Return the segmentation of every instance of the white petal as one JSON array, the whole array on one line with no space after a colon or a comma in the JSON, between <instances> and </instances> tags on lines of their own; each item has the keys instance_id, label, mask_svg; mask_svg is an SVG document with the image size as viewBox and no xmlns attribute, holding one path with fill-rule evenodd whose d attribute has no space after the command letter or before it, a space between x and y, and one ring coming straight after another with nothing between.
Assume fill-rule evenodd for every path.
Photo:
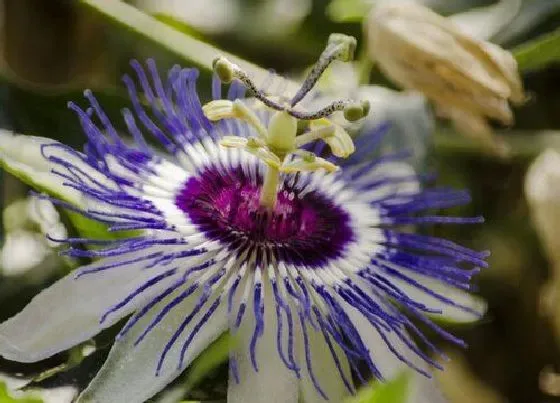
<instances>
[{"instance_id":1,"label":"white petal","mask_svg":"<svg viewBox=\"0 0 560 403\"><path fill-rule=\"evenodd\" d=\"M79 205L83 203L82 196L78 191L62 184L65 180L59 176L50 171L55 168L61 169L58 165L51 162L44 157L41 152L41 148L45 145L50 144L61 144L48 138L14 134L13 132L5 130L0 130L0 162L5 169L19 178L26 183L30 184L39 189L44 190L74 204ZM92 174L92 169L81 161L59 148L50 148L49 155L56 155L70 161L86 172Z\"/></svg>"},{"instance_id":2,"label":"white petal","mask_svg":"<svg viewBox=\"0 0 560 403\"><path fill-rule=\"evenodd\" d=\"M523 2L522 0L501 0L490 6L476 8L460 13L452 15L449 19L465 33L479 39L486 40L490 39L510 23L517 15Z\"/></svg>"},{"instance_id":3,"label":"white petal","mask_svg":"<svg viewBox=\"0 0 560 403\"><path fill-rule=\"evenodd\" d=\"M129 330L122 338L115 342L105 363L95 378L78 399L78 403L123 403L142 403L162 389L182 372L202 351L225 331L227 326L226 307L221 303L194 337L185 354L182 367L178 368L182 346L215 299L211 298L186 327L168 352L160 373L155 375L160 356L168 342L199 300L200 293L194 294L171 309L161 322L151 330L137 346L133 345L147 325L157 316L161 309L183 290L179 290L158 304Z\"/></svg>"},{"instance_id":4,"label":"white petal","mask_svg":"<svg viewBox=\"0 0 560 403\"><path fill-rule=\"evenodd\" d=\"M345 385L322 333L308 325L306 326L308 338L312 370L315 378L322 391L327 397L329 402L342 402L345 398L349 396L349 392ZM300 346L299 351L300 357L299 361L304 368L302 368L302 374L301 389L303 400L307 403L326 403L325 399L318 392L311 378L309 373L305 368L305 355L303 346ZM336 353L345 377L352 386L352 378L349 364L345 356L334 340L331 339L331 343Z\"/></svg>"},{"instance_id":5,"label":"white petal","mask_svg":"<svg viewBox=\"0 0 560 403\"><path fill-rule=\"evenodd\" d=\"M0 262L2 269L3 276L19 276L36 267L48 256L53 252L47 245L44 236L35 232L19 229L20 230L11 231L5 234L4 244L0 252Z\"/></svg>"},{"instance_id":6,"label":"white petal","mask_svg":"<svg viewBox=\"0 0 560 403\"><path fill-rule=\"evenodd\" d=\"M340 299L340 304L358 332L363 342L369 351L370 358L385 380L393 379L396 376L404 369L408 368L407 364L399 359L394 352L389 349L386 342L374 326L354 307ZM420 368L424 365L423 361L402 342L394 332L390 333L384 333L385 336L397 352L407 360Z\"/></svg>"},{"instance_id":7,"label":"white petal","mask_svg":"<svg viewBox=\"0 0 560 403\"><path fill-rule=\"evenodd\" d=\"M424 403L428 402L433 403L446 403L447 401L434 378L428 378L412 370L411 376L412 378L409 384L410 391L409 392L409 397L406 403Z\"/></svg>"},{"instance_id":8,"label":"white petal","mask_svg":"<svg viewBox=\"0 0 560 403\"><path fill-rule=\"evenodd\" d=\"M298 381L293 372L287 369L278 352L276 340L277 330L277 323L271 286L263 287L264 293L264 330L262 335L259 339L256 348L256 357L258 372L254 370L250 356L249 347L255 326L255 321L253 313L253 303L248 303L244 319L235 335L235 349L232 353L236 364L239 377L239 384L235 379L230 370L230 377L228 385L228 403L298 403ZM248 301L253 301L252 295ZM233 312L237 312L234 308Z\"/></svg>"},{"instance_id":9,"label":"white petal","mask_svg":"<svg viewBox=\"0 0 560 403\"><path fill-rule=\"evenodd\" d=\"M123 299L147 279L157 274L148 270L140 271L141 263L137 263L78 277L73 272L39 294L18 314L0 325L0 355L7 359L23 362L34 362L51 356L91 337L129 313L148 295L158 290L148 290L114 315L109 315L104 322L100 323L101 316L111 307ZM107 258L99 263L101 264L112 262Z\"/></svg>"},{"instance_id":10,"label":"white petal","mask_svg":"<svg viewBox=\"0 0 560 403\"><path fill-rule=\"evenodd\" d=\"M369 171L367 175L359 179L365 183L377 181L381 179L394 179L396 182L390 182L373 187L371 190L359 194L360 199L367 201L372 200L377 200L390 195L396 198L401 195L407 195L416 194L420 189L418 180L415 177L415 172L412 166L406 163L400 162L388 162L380 164Z\"/></svg>"},{"instance_id":11,"label":"white petal","mask_svg":"<svg viewBox=\"0 0 560 403\"><path fill-rule=\"evenodd\" d=\"M435 319L439 318L449 322L458 323L467 323L479 320L486 310L486 303L482 298L434 279L412 273L406 270L400 269L406 276L416 281L424 287L443 297L452 301L456 304L469 309L473 312L463 309L458 306L449 305L429 294L411 285L406 282L392 277L388 279L398 287L411 299L423 304L428 308L441 310L441 314L429 314ZM397 269L397 266L391 266Z\"/></svg>"}]
</instances>

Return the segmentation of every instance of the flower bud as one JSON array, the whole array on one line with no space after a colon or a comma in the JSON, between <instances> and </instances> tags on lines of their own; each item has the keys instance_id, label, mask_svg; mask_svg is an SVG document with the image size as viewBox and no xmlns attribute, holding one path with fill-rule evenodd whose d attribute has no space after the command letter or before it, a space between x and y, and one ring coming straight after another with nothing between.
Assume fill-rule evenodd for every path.
<instances>
[{"instance_id":1,"label":"flower bud","mask_svg":"<svg viewBox=\"0 0 560 403\"><path fill-rule=\"evenodd\" d=\"M508 102L519 104L526 99L515 60L511 54L498 46L469 36L450 20L421 5L411 2L402 3L382 2L373 8L366 25L370 56L375 59L380 69L394 82L405 89L419 91L434 103L439 114L454 121L460 130L481 139L490 140L491 130L487 120L493 119L507 125L513 124L513 115Z\"/></svg>"},{"instance_id":2,"label":"flower bud","mask_svg":"<svg viewBox=\"0 0 560 403\"><path fill-rule=\"evenodd\" d=\"M537 232L550 259L555 264L560 265L560 231L557 230L560 226L560 153L552 149L548 149L536 158L529 169L526 176L525 187L525 192L531 211L532 218Z\"/></svg>"},{"instance_id":3,"label":"flower bud","mask_svg":"<svg viewBox=\"0 0 560 403\"><path fill-rule=\"evenodd\" d=\"M558 229L560 225L560 153L552 149L548 149L536 158L529 169L525 180L525 194L531 210L531 214L535 228L550 262L550 278L543 287L540 300L542 312L549 317L555 329L557 338L560 342L560 311L559 307L560 297L560 233Z\"/></svg>"}]
</instances>

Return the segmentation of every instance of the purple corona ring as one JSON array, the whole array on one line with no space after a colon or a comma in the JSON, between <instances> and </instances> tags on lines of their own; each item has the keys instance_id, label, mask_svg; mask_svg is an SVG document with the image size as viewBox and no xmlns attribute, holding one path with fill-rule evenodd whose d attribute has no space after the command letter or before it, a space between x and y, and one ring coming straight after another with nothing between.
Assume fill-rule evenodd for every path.
<instances>
[{"instance_id":1,"label":"purple corona ring","mask_svg":"<svg viewBox=\"0 0 560 403\"><path fill-rule=\"evenodd\" d=\"M102 369L79 398L79 402L144 402L176 378L214 341L227 332L230 336L228 402L340 402L370 376L386 380L410 368L429 378L432 366L440 369L439 350L418 328L419 323L447 341L463 344L431 320L438 316L464 322L480 317L481 303L469 295L471 277L485 264L487 253L474 251L447 240L412 232L413 225L481 223L481 218L445 217L440 210L470 202L468 193L444 187L428 187L406 162L406 151L369 159L388 125L357 137L356 146L339 121L360 119L367 114L367 103L338 101L309 112L320 96L302 107L300 103L332 60L349 60L355 43L336 34L294 98L259 90L241 69L223 59L217 59L212 90L214 100L202 106L195 88L198 71L174 66L162 80L153 61L131 63L136 78L124 77L133 107L122 111L128 134L119 134L90 90L85 92L88 107L68 104L78 117L88 141L82 153L49 139L2 134L0 145L27 152L35 169L44 171L42 189L52 186L59 198L50 198L61 206L103 224L121 236L111 239L68 238L65 255L92 259L90 264L79 268L36 296L20 313L0 325L0 356L25 363L41 360L84 341L127 317ZM222 98L223 81L230 83L228 95Z\"/></svg>"},{"instance_id":2,"label":"purple corona ring","mask_svg":"<svg viewBox=\"0 0 560 403\"><path fill-rule=\"evenodd\" d=\"M278 191L278 199L274 209L270 212L262 209L259 202L262 175L260 167L256 165L254 175L239 168L233 169L221 169L217 166L211 165L201 171L199 176L189 179L176 198L176 204L208 237L230 245L232 250L237 250L240 244L245 243L262 257L270 253L278 260L318 268L328 264L331 260L341 256L347 246L354 238L348 213L334 202L333 197L321 192L306 192L308 181L297 175L289 181L284 181Z\"/></svg>"}]
</instances>

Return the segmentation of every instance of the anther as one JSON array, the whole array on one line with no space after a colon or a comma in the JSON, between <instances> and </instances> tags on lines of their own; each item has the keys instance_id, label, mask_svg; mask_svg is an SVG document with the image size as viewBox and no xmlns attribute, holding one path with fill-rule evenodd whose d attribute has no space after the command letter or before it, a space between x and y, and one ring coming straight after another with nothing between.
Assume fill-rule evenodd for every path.
<instances>
[{"instance_id":1,"label":"anther","mask_svg":"<svg viewBox=\"0 0 560 403\"><path fill-rule=\"evenodd\" d=\"M298 153L304 162L308 163L312 163L316 161L316 157L314 153L307 151L303 150Z\"/></svg>"},{"instance_id":2,"label":"anther","mask_svg":"<svg viewBox=\"0 0 560 403\"><path fill-rule=\"evenodd\" d=\"M262 147L266 146L266 145L263 140L253 137L249 137L247 140L247 147L256 148Z\"/></svg>"}]
</instances>

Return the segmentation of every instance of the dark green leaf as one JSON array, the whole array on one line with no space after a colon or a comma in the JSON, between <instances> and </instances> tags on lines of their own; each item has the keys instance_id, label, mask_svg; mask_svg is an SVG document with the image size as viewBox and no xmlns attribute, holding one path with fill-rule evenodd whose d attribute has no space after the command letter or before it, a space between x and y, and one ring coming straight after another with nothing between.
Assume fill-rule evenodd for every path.
<instances>
[{"instance_id":1,"label":"dark green leaf","mask_svg":"<svg viewBox=\"0 0 560 403\"><path fill-rule=\"evenodd\" d=\"M113 24L141 38L146 39L173 54L177 61L182 61L188 65L194 65L208 72L212 67L213 60L220 55L226 57L251 74L256 82L262 82L270 75L267 70L227 52L217 48L176 29L130 5L120 1L92 0L81 0L82 5L100 14ZM288 92L296 92L295 83L287 79L286 83Z\"/></svg>"},{"instance_id":2,"label":"dark green leaf","mask_svg":"<svg viewBox=\"0 0 560 403\"><path fill-rule=\"evenodd\" d=\"M33 396L33 394L26 394L21 397L13 397L8 393L6 385L2 382L0 382L0 403L42 403L42 400Z\"/></svg>"},{"instance_id":3,"label":"dark green leaf","mask_svg":"<svg viewBox=\"0 0 560 403\"><path fill-rule=\"evenodd\" d=\"M365 0L332 0L327 8L327 13L331 20L338 22L360 22L367 16L368 12L371 7L371 3Z\"/></svg>"},{"instance_id":4,"label":"dark green leaf","mask_svg":"<svg viewBox=\"0 0 560 403\"><path fill-rule=\"evenodd\" d=\"M534 70L541 69L554 62L560 62L560 29L559 29L542 36L536 39L523 44L514 49L513 53L517 61L521 71Z\"/></svg>"},{"instance_id":5,"label":"dark green leaf","mask_svg":"<svg viewBox=\"0 0 560 403\"><path fill-rule=\"evenodd\" d=\"M376 382L370 386L360 391L357 396L347 401L347 403L405 403L408 397L411 377L411 373L407 371L402 373L392 380L384 382Z\"/></svg>"}]
</instances>

